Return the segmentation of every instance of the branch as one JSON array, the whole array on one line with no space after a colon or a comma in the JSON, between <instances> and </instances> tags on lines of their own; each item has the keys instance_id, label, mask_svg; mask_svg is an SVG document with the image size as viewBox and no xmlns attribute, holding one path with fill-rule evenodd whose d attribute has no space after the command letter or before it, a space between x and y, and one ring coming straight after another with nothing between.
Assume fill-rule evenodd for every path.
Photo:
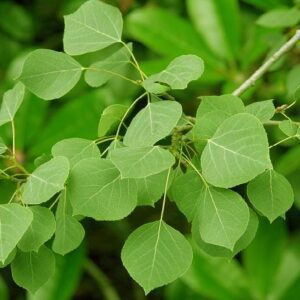
<instances>
[{"instance_id":1,"label":"branch","mask_svg":"<svg viewBox=\"0 0 300 300\"><path fill-rule=\"evenodd\" d=\"M300 39L300 29L298 29L293 37L289 40L277 51L260 67L239 87L235 90L232 94L236 96L240 96L243 93L250 87L254 85L258 79L264 75L264 74L274 62L275 62L282 56L290 50Z\"/></svg>"}]
</instances>

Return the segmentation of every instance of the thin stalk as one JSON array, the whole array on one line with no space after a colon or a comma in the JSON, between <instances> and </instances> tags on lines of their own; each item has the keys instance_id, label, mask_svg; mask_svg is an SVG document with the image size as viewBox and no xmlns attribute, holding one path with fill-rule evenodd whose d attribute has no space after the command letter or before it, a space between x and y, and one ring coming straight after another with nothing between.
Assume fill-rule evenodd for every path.
<instances>
[{"instance_id":1,"label":"thin stalk","mask_svg":"<svg viewBox=\"0 0 300 300\"><path fill-rule=\"evenodd\" d=\"M15 142L16 144L16 138L15 127L14 120L11 121L12 135L12 151L13 157L15 157L16 151L16 147Z\"/></svg>"},{"instance_id":2,"label":"thin stalk","mask_svg":"<svg viewBox=\"0 0 300 300\"><path fill-rule=\"evenodd\" d=\"M300 39L300 29L298 29L293 37L290 39L279 49L267 60L243 83L235 90L232 94L236 96L239 96L245 92L250 87L255 85L256 81L263 76L273 63L274 63L281 57L291 49Z\"/></svg>"},{"instance_id":3,"label":"thin stalk","mask_svg":"<svg viewBox=\"0 0 300 300\"><path fill-rule=\"evenodd\" d=\"M276 146L289 140L293 138L299 138L300 136L300 135L293 135L295 136L290 136L274 144L270 146L269 145L269 149L270 149Z\"/></svg>"},{"instance_id":4,"label":"thin stalk","mask_svg":"<svg viewBox=\"0 0 300 300\"><path fill-rule=\"evenodd\" d=\"M117 293L109 279L105 274L92 260L88 259L85 260L84 267L85 271L97 282L99 289L103 294L105 300L121 300L121 299Z\"/></svg>"}]
</instances>

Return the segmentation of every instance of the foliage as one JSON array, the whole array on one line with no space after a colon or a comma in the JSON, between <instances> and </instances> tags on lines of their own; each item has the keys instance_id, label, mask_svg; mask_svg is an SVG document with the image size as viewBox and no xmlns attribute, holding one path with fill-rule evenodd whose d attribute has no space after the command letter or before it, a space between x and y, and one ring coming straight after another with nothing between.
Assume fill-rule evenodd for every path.
<instances>
[{"instance_id":1,"label":"foliage","mask_svg":"<svg viewBox=\"0 0 300 300\"><path fill-rule=\"evenodd\" d=\"M99 221L115 221L124 219L140 206L153 206L162 199L160 214L155 220L144 221L128 235L121 252L121 259L130 276L148 293L154 289L169 284L180 277L182 286L170 285L166 290L190 288L194 294L217 299L241 299L241 295L260 299L273 294L279 299L296 287L299 271L293 271L286 285L273 290L274 282L280 282L294 258L298 265L298 239L290 250L284 244L285 226L282 219L292 206L295 198L289 175L294 171L280 167L280 161L287 157L276 157L276 147L286 142L298 143L300 138L300 125L286 113L298 99L300 81L292 77L289 87L290 102L276 107L273 100L263 100L246 105L252 92L250 88L242 102L239 92L230 93L240 82L224 83L219 75L226 72L226 68L241 59L246 68L266 51L263 46L256 54L240 47L239 10L237 1L187 1L187 8L195 27L180 17L161 8L152 7L135 10L126 18L127 34L163 57L155 58L158 68L150 69L146 61L139 62L131 44L126 43L123 32L123 16L117 8L97 0L88 0L64 18L65 27L63 39L64 52L38 48L26 55L18 73L18 82L4 94L0 112L0 124L3 128L0 144L0 181L9 184L8 195L2 197L0 207L0 261L2 268L10 265L14 282L37 297L51 281L57 287L60 267L55 271L56 262L76 249L78 254L86 232L82 224L87 217ZM53 133L51 141L41 141L31 147L30 134L23 139L34 164L24 164L18 156L19 147L16 114L26 106L35 107L34 96L46 100L53 100L74 93L84 84L97 88L110 84L115 85L115 81L123 86L114 88L114 95L104 90L66 105L53 116L45 132ZM299 7L277 8L268 2L244 1L267 11L258 18L255 32L249 33L253 41L273 28L284 29L298 24L300 17ZM201 96L195 117L189 116L177 99L185 89L201 82L208 84L222 83L222 95ZM185 238L185 230L165 220L167 199L173 202L191 225L192 239ZM98 123L79 125L84 134L78 133L77 125L92 117L88 106L99 106L98 95L107 100ZM52 107L51 101L38 105L33 127L37 127L45 117L46 106ZM111 101L119 92L123 98L132 87L137 95L133 101L130 93L128 103ZM232 258L242 250L245 269L241 268ZM66 132L60 135L60 120L66 118L69 123ZM272 143L274 125L283 135ZM221 268L226 275L210 274L213 268ZM246 282L244 273L248 273L253 289ZM270 57L285 42L270 50ZM260 262L268 270L268 274L261 271ZM279 232L280 236L277 242L273 232ZM172 23L164 24L169 16ZM158 34L163 26L165 34ZM18 38L18 31L11 33ZM177 27L178 33L170 32ZM211 256L222 257L215 260ZM231 274L226 283L227 274Z\"/></svg>"}]
</instances>

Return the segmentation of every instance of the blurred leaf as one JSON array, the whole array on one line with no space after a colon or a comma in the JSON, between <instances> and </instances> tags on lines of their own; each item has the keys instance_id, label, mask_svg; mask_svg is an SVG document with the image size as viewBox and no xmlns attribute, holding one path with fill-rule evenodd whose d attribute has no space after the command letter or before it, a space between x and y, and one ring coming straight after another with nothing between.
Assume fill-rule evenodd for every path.
<instances>
[{"instance_id":1,"label":"blurred leaf","mask_svg":"<svg viewBox=\"0 0 300 300\"><path fill-rule=\"evenodd\" d=\"M0 299L3 300L9 300L9 289L5 281L1 275L0 278Z\"/></svg>"},{"instance_id":2,"label":"blurred leaf","mask_svg":"<svg viewBox=\"0 0 300 300\"><path fill-rule=\"evenodd\" d=\"M34 26L32 18L32 15L21 6L16 4L12 2L2 2L0 5L0 29L14 38L22 41L26 41L30 40L33 36L34 32Z\"/></svg>"},{"instance_id":3,"label":"blurred leaf","mask_svg":"<svg viewBox=\"0 0 300 300\"><path fill-rule=\"evenodd\" d=\"M239 13L238 0L187 0L187 7L189 15L197 30L208 45L209 45L213 52L221 58L231 60L238 55L240 44L240 32Z\"/></svg>"},{"instance_id":4,"label":"blurred leaf","mask_svg":"<svg viewBox=\"0 0 300 300\"><path fill-rule=\"evenodd\" d=\"M297 88L298 90L300 86L300 64L296 65L288 72L288 74L286 78L286 84L288 95L288 97L293 97L296 92ZM295 99L291 99L297 101L300 97L299 96L294 98L297 98Z\"/></svg>"},{"instance_id":5,"label":"blurred leaf","mask_svg":"<svg viewBox=\"0 0 300 300\"><path fill-rule=\"evenodd\" d=\"M275 161L275 169L280 173L286 176L289 175L294 172L299 168L300 168L300 160L298 159L300 156L300 146L296 146L289 149L283 154Z\"/></svg>"},{"instance_id":6,"label":"blurred leaf","mask_svg":"<svg viewBox=\"0 0 300 300\"><path fill-rule=\"evenodd\" d=\"M2 138L0 136L0 154L2 154L6 152L8 148L7 147L4 143Z\"/></svg>"},{"instance_id":7,"label":"blurred leaf","mask_svg":"<svg viewBox=\"0 0 300 300\"><path fill-rule=\"evenodd\" d=\"M126 23L126 32L132 37L145 45L155 52L162 55L174 58L180 55L187 54L194 54L202 58L206 64L216 67L222 67L222 63L219 62L211 52L206 44L189 22L178 16L164 9L152 7L145 8L136 10L127 16Z\"/></svg>"},{"instance_id":8,"label":"blurred leaf","mask_svg":"<svg viewBox=\"0 0 300 300\"><path fill-rule=\"evenodd\" d=\"M45 49L39 49L30 53L25 60L20 78L19 78L32 93L45 100L52 100L61 97L70 91L76 84L79 80L82 72L82 67L76 60L64 53Z\"/></svg>"},{"instance_id":9,"label":"blurred leaf","mask_svg":"<svg viewBox=\"0 0 300 300\"><path fill-rule=\"evenodd\" d=\"M297 135L297 131L299 130L299 125L290 120L285 120L281 122L280 121L279 128L285 135L289 136L293 136Z\"/></svg>"},{"instance_id":10,"label":"blurred leaf","mask_svg":"<svg viewBox=\"0 0 300 300\"><path fill-rule=\"evenodd\" d=\"M93 91L66 103L52 114L49 120L46 120L34 143L29 150L29 154L32 156L39 155L42 153L48 153L53 144L63 139L74 137L92 139L97 137L97 128L100 114L104 106L104 104L108 96L105 92L105 90L100 90L98 91Z\"/></svg>"},{"instance_id":11,"label":"blurred leaf","mask_svg":"<svg viewBox=\"0 0 300 300\"><path fill-rule=\"evenodd\" d=\"M279 7L285 4L289 4L289 0L263 0L265 1L257 0L242 0L245 2L253 5L257 7L258 8L265 10L269 10L274 8Z\"/></svg>"},{"instance_id":12,"label":"blurred leaf","mask_svg":"<svg viewBox=\"0 0 300 300\"><path fill-rule=\"evenodd\" d=\"M64 48L65 52L71 55L78 55L96 51L104 48L116 43L121 42L121 37L123 25L122 15L118 9L97 0L89 0L82 5L78 10L71 14L64 17L65 21L64 41Z\"/></svg>"},{"instance_id":13,"label":"blurred leaf","mask_svg":"<svg viewBox=\"0 0 300 300\"><path fill-rule=\"evenodd\" d=\"M300 20L300 11L296 8L290 8L292 9L284 8L280 8L282 9L278 9L272 10L266 13L259 17L258 21L257 19L257 24L261 26L273 28L281 28L290 27L296 25Z\"/></svg>"},{"instance_id":14,"label":"blurred leaf","mask_svg":"<svg viewBox=\"0 0 300 300\"><path fill-rule=\"evenodd\" d=\"M194 247L194 256L192 265L188 272L182 277L183 282L192 290L207 297L204 299L225 300L253 299L249 296L250 292L248 288L247 279L239 263L235 260L229 260L226 258L215 258L206 254L201 250Z\"/></svg>"},{"instance_id":15,"label":"blurred leaf","mask_svg":"<svg viewBox=\"0 0 300 300\"><path fill-rule=\"evenodd\" d=\"M35 294L28 293L27 300L69 300L73 299L73 296L79 285L80 276L81 276L83 262L85 257L85 250L83 245L76 250L67 255L63 256L57 255L56 258L56 267L54 275L48 280L46 284L41 287Z\"/></svg>"},{"instance_id":16,"label":"blurred leaf","mask_svg":"<svg viewBox=\"0 0 300 300\"><path fill-rule=\"evenodd\" d=\"M204 300L205 298L201 295L188 287L182 280L179 279L166 286L165 291L165 295L164 299L167 300L183 300L181 299L188 300Z\"/></svg>"},{"instance_id":17,"label":"blurred leaf","mask_svg":"<svg viewBox=\"0 0 300 300\"><path fill-rule=\"evenodd\" d=\"M285 226L283 220L277 220L271 224L265 219L261 217L260 224L255 239L247 249L243 253L243 261L251 283L253 291L258 299L265 299L267 294L272 290L272 285L280 264L282 260L284 251L285 241Z\"/></svg>"}]
</instances>

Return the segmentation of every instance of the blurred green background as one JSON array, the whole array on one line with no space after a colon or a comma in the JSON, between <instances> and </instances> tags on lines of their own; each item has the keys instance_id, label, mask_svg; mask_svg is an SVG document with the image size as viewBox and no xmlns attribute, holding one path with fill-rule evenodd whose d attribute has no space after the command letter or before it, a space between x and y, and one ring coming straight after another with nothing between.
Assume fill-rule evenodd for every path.
<instances>
[{"instance_id":1,"label":"blurred green background","mask_svg":"<svg viewBox=\"0 0 300 300\"><path fill-rule=\"evenodd\" d=\"M9 269L0 270L0 299L60 300L73 299L139 300L146 299L180 300L185 299L288 299L300 300L300 143L292 140L272 151L275 169L289 179L293 186L296 197L294 206L286 216L286 222L278 220L271 225L261 217L257 236L249 248L232 260L212 257L195 247L195 255L192 267L183 277L165 288L157 289L145 297L141 288L131 280L120 260L120 251L124 241L132 230L143 223L157 219L160 212L160 204L155 208L139 208L125 220L114 222L96 222L85 219L86 237L85 242L79 249L64 257L57 257L58 264L55 276L34 295L28 295L13 283ZM206 68L201 79L191 84L187 90L172 93L182 104L186 113L194 116L199 102L198 95L218 95L231 92L240 84L268 57L295 33L300 19L300 0L126 0L105 1L121 9L125 19L124 38L134 42L134 51L145 73L151 74L162 69L176 56L193 53L203 58ZM29 169L33 168L35 158L47 157L53 144L64 138L71 137L96 138L99 118L102 111L106 106L115 103L130 103L140 91L135 87L119 79L112 79L104 87L93 89L82 81L68 94L58 101L46 102L29 93L16 117L17 147L18 157ZM30 0L8 1L0 0L0 95L13 85L21 70L24 59L29 52L37 48L46 48L62 51L63 15L74 12L85 0ZM276 106L290 104L300 96L294 93L300 85L300 43L296 47L274 64L268 73L241 98L247 103L262 100L273 99ZM189 224L170 201L167 205L166 221L188 235L190 231ZM7 202L15 188L11 184L0 182L0 203ZM270 134L270 143L274 143L284 138L278 128L267 128ZM300 121L300 104L296 103L286 113L296 121ZM4 126L0 133L9 145L11 138L10 128ZM87 61L89 56L80 56L79 61Z\"/></svg>"}]
</instances>

